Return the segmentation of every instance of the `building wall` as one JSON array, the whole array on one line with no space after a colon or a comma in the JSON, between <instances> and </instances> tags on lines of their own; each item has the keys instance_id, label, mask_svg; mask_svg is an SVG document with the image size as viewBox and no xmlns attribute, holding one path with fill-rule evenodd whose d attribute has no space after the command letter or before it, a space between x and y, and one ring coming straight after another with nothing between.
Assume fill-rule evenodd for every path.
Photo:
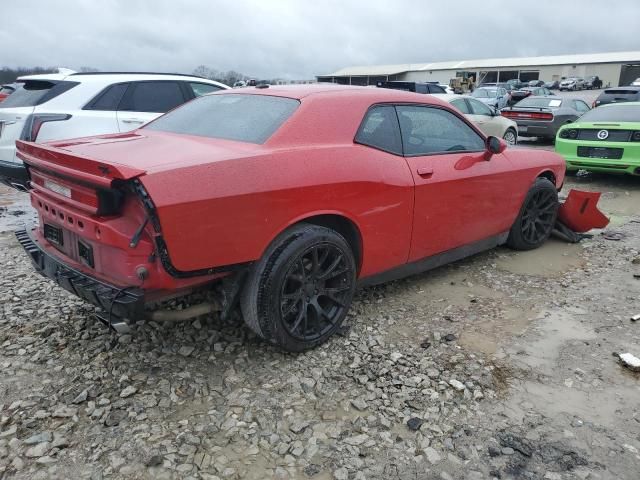
<instances>
[{"instance_id":1,"label":"building wall","mask_svg":"<svg viewBox=\"0 0 640 480\"><path fill-rule=\"evenodd\" d=\"M546 81L559 80L564 77L576 76L583 77L597 75L603 82L603 86L618 86L622 64L617 63L615 64L592 64L576 65L575 69L572 65L542 66L529 66L517 68L512 67L497 69L486 68L482 70L514 71L512 70L529 71L539 71L539 79ZM450 79L456 77L457 70L442 70L438 71L413 71L404 73L399 80L423 82L428 81L448 84ZM479 71L476 71L474 76L477 82Z\"/></svg>"}]
</instances>

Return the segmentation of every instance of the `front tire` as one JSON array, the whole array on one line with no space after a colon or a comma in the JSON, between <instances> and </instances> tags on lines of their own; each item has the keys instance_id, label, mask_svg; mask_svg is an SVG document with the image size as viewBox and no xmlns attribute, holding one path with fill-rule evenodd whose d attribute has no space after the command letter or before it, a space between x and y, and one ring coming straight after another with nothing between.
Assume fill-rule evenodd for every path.
<instances>
[{"instance_id":1,"label":"front tire","mask_svg":"<svg viewBox=\"0 0 640 480\"><path fill-rule=\"evenodd\" d=\"M510 230L506 245L516 250L530 250L540 247L549 237L556 221L559 204L557 191L554 184L546 178L538 178L527 194L519 214Z\"/></svg>"},{"instance_id":2,"label":"front tire","mask_svg":"<svg viewBox=\"0 0 640 480\"><path fill-rule=\"evenodd\" d=\"M512 145L516 145L517 143L517 133L513 128L508 128L503 137L507 144Z\"/></svg>"},{"instance_id":3,"label":"front tire","mask_svg":"<svg viewBox=\"0 0 640 480\"><path fill-rule=\"evenodd\" d=\"M307 224L299 224L287 230L274 240L263 256L253 267L241 296L241 308L246 324L261 338L290 352L300 352L316 346L324 342L339 329L351 305L356 283L356 265L352 249L343 236L328 228Z\"/></svg>"}]
</instances>

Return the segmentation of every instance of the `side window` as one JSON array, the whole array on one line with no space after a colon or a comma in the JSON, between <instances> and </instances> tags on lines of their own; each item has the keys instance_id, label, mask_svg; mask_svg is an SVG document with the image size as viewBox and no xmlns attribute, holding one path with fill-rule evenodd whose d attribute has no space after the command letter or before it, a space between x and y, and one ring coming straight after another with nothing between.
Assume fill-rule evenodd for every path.
<instances>
[{"instance_id":1,"label":"side window","mask_svg":"<svg viewBox=\"0 0 640 480\"><path fill-rule=\"evenodd\" d=\"M471 106L473 114L477 115L492 116L492 113L489 107L483 103L474 99L468 99L468 101Z\"/></svg>"},{"instance_id":2,"label":"side window","mask_svg":"<svg viewBox=\"0 0 640 480\"><path fill-rule=\"evenodd\" d=\"M589 111L590 109L587 104L580 100L575 100L573 102L574 104L574 108L579 112L583 113Z\"/></svg>"},{"instance_id":3,"label":"side window","mask_svg":"<svg viewBox=\"0 0 640 480\"><path fill-rule=\"evenodd\" d=\"M217 91L222 89L217 86L210 84L201 83L195 82L189 82L189 86L193 92L195 97L199 97Z\"/></svg>"},{"instance_id":4,"label":"side window","mask_svg":"<svg viewBox=\"0 0 640 480\"><path fill-rule=\"evenodd\" d=\"M111 85L90 102L84 109L89 110L114 111L118 109L118 106L129 84L127 83L121 83L119 84Z\"/></svg>"},{"instance_id":5,"label":"side window","mask_svg":"<svg viewBox=\"0 0 640 480\"><path fill-rule=\"evenodd\" d=\"M403 148L405 155L425 155L437 153L469 151L481 151L485 149L484 139L453 113L439 108L416 106L396 106L402 137Z\"/></svg>"},{"instance_id":6,"label":"side window","mask_svg":"<svg viewBox=\"0 0 640 480\"><path fill-rule=\"evenodd\" d=\"M471 114L471 112L465 100L461 98L462 99L458 99L451 101L451 104L461 112L464 114Z\"/></svg>"},{"instance_id":7,"label":"side window","mask_svg":"<svg viewBox=\"0 0 640 480\"><path fill-rule=\"evenodd\" d=\"M374 106L368 110L356 136L355 142L369 146L395 154L402 155L402 143L396 113L394 107L390 106Z\"/></svg>"},{"instance_id":8,"label":"side window","mask_svg":"<svg viewBox=\"0 0 640 480\"><path fill-rule=\"evenodd\" d=\"M185 102L185 100L179 83L172 81L145 81L141 82L133 82L125 95L119 110L143 112L164 113Z\"/></svg>"}]
</instances>

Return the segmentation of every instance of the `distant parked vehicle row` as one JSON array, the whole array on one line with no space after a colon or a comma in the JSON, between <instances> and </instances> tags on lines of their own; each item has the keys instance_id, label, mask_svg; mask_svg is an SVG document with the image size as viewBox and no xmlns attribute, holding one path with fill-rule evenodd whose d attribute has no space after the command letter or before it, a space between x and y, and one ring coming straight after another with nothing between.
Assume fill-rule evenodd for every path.
<instances>
[{"instance_id":1,"label":"distant parked vehicle row","mask_svg":"<svg viewBox=\"0 0 640 480\"><path fill-rule=\"evenodd\" d=\"M548 139L554 139L558 130L564 125L575 121L590 109L587 103L579 99L565 99L555 96L532 96L520 101L517 105L501 110L502 116L513 120L517 123L519 136L526 137L536 137Z\"/></svg>"},{"instance_id":2,"label":"distant parked vehicle row","mask_svg":"<svg viewBox=\"0 0 640 480\"><path fill-rule=\"evenodd\" d=\"M220 83L200 77L174 74L126 73L79 73L65 71L61 73L26 76L18 79L19 88L0 104L0 181L18 188L24 187L27 176L22 162L16 158L16 140L38 142L123 132L135 129L176 107L194 98L229 87Z\"/></svg>"}]
</instances>

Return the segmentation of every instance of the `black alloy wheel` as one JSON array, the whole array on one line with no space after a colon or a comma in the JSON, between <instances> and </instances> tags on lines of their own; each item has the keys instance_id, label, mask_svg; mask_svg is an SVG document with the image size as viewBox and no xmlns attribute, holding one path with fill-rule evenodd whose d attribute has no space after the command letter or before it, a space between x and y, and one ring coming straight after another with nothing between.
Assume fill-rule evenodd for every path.
<instances>
[{"instance_id":1,"label":"black alloy wheel","mask_svg":"<svg viewBox=\"0 0 640 480\"><path fill-rule=\"evenodd\" d=\"M303 223L292 227L281 234L273 241L259 261L254 264L243 288L241 299L241 308L246 324L263 339L291 352L299 352L320 345L339 329L350 308L356 285L356 263L351 245L338 232L325 227Z\"/></svg>"},{"instance_id":2,"label":"black alloy wheel","mask_svg":"<svg viewBox=\"0 0 640 480\"><path fill-rule=\"evenodd\" d=\"M548 238L555 225L559 205L557 191L554 184L546 178L538 178L528 193L519 214L510 231L507 243L510 247L519 250L528 250L536 248L543 244Z\"/></svg>"},{"instance_id":3,"label":"black alloy wheel","mask_svg":"<svg viewBox=\"0 0 640 480\"><path fill-rule=\"evenodd\" d=\"M280 306L283 325L290 336L305 342L314 342L333 329L347 308L351 297L350 268L344 254L337 246L330 244L316 244L305 251L296 258L284 277L280 294Z\"/></svg>"}]
</instances>

